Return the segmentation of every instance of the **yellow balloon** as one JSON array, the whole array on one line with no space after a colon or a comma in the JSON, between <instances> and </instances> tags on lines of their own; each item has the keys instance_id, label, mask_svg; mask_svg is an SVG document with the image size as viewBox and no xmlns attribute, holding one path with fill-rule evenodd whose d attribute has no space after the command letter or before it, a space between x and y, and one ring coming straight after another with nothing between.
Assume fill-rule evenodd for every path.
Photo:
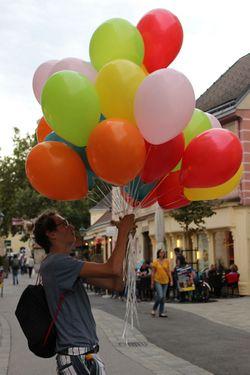
<instances>
[{"instance_id":1,"label":"yellow balloon","mask_svg":"<svg viewBox=\"0 0 250 375\"><path fill-rule=\"evenodd\" d=\"M100 98L102 114L107 118L123 118L135 123L134 112L134 97L139 86L145 77L146 76L143 70L136 64L128 60L114 60L104 66L99 72L96 79L96 89Z\"/></svg>"},{"instance_id":2,"label":"yellow balloon","mask_svg":"<svg viewBox=\"0 0 250 375\"><path fill-rule=\"evenodd\" d=\"M233 190L236 188L240 181L243 171L243 165L241 165L236 174L230 179L224 183L210 188L184 188L184 194L187 199L191 201L210 200L220 198L228 194Z\"/></svg>"}]
</instances>

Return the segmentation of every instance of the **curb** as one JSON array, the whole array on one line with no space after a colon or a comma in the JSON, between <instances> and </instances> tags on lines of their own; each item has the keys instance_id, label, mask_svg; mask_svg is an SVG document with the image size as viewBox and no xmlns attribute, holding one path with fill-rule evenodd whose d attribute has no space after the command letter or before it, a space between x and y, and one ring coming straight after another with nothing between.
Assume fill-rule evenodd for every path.
<instances>
[{"instance_id":1,"label":"curb","mask_svg":"<svg viewBox=\"0 0 250 375\"><path fill-rule=\"evenodd\" d=\"M1 347L0 354L0 375L7 375L8 370L8 366L10 354L10 346L11 342L10 333L10 329L9 325L7 321L4 317L0 315L0 349Z\"/></svg>"}]
</instances>

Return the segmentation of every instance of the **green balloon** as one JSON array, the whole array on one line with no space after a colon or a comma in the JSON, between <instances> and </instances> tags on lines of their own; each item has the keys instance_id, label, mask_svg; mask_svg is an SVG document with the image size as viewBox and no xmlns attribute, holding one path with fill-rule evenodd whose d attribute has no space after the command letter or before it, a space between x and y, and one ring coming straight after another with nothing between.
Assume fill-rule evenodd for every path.
<instances>
[{"instance_id":1,"label":"green balloon","mask_svg":"<svg viewBox=\"0 0 250 375\"><path fill-rule=\"evenodd\" d=\"M60 71L51 76L47 81L43 89L41 103L44 116L51 128L60 136L66 140L77 146L86 146L90 134L99 121L100 115L100 107L99 98L93 84L84 76L76 72L70 71Z\"/></svg>"},{"instance_id":2,"label":"green balloon","mask_svg":"<svg viewBox=\"0 0 250 375\"><path fill-rule=\"evenodd\" d=\"M176 172L180 170L182 165L182 158L178 163L172 170L171 172Z\"/></svg>"},{"instance_id":3,"label":"green balloon","mask_svg":"<svg viewBox=\"0 0 250 375\"><path fill-rule=\"evenodd\" d=\"M212 128L212 126L206 114L202 111L198 109L195 109L193 113L192 117L188 124L184 129L183 132L185 140L185 148L186 148L193 138L205 131Z\"/></svg>"},{"instance_id":4,"label":"green balloon","mask_svg":"<svg viewBox=\"0 0 250 375\"><path fill-rule=\"evenodd\" d=\"M92 36L89 48L89 53L92 65L99 71L105 64L113 60L122 59L130 60L138 65L142 64L144 57L144 43L140 33L136 27L126 20L118 18L114 18L106 21L98 27Z\"/></svg>"}]
</instances>

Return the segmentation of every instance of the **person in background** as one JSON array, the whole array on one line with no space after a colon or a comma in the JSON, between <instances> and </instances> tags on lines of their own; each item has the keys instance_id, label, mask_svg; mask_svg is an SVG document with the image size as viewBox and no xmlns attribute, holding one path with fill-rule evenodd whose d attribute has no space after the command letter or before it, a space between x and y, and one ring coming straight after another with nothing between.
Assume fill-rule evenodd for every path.
<instances>
[{"instance_id":1,"label":"person in background","mask_svg":"<svg viewBox=\"0 0 250 375\"><path fill-rule=\"evenodd\" d=\"M156 313L159 305L159 317L167 318L167 314L164 311L164 307L166 294L167 290L169 284L172 284L172 279L168 259L166 259L166 252L162 249L157 250L157 259L154 260L152 264L151 283L151 289L155 288L156 294L156 298L151 315L155 317Z\"/></svg>"},{"instance_id":2,"label":"person in background","mask_svg":"<svg viewBox=\"0 0 250 375\"><path fill-rule=\"evenodd\" d=\"M184 255L183 255L181 250L179 247L175 247L177 248L174 248L175 257L175 266L173 272L172 270L173 288L174 300L177 301L179 301L181 296L180 295L179 289L178 286L178 282L177 267L185 265L186 263Z\"/></svg>"},{"instance_id":3,"label":"person in background","mask_svg":"<svg viewBox=\"0 0 250 375\"><path fill-rule=\"evenodd\" d=\"M182 291L180 286L180 282L178 274L178 269L184 269L187 267L187 263L184 256L183 255L179 257L176 257L176 266L175 268L177 280L178 294L179 298L179 302L183 303L184 302L186 301L186 295L187 295L186 291Z\"/></svg>"},{"instance_id":4,"label":"person in background","mask_svg":"<svg viewBox=\"0 0 250 375\"><path fill-rule=\"evenodd\" d=\"M211 265L208 272L208 282L211 288L212 288L212 292L217 298L221 297L221 292L223 284L222 279L222 273L219 272L216 266L217 265L212 264Z\"/></svg>"},{"instance_id":5,"label":"person in background","mask_svg":"<svg viewBox=\"0 0 250 375\"><path fill-rule=\"evenodd\" d=\"M150 261L148 261L144 260L142 265L141 266L139 271L138 274L139 279L138 294L139 299L143 301L148 299L150 300L152 299L151 280L151 274Z\"/></svg>"},{"instance_id":6,"label":"person in background","mask_svg":"<svg viewBox=\"0 0 250 375\"><path fill-rule=\"evenodd\" d=\"M27 273L27 265L26 263L27 259L26 255L26 251L25 247L21 246L19 251L20 253L20 264L21 274L23 274Z\"/></svg>"},{"instance_id":7,"label":"person in background","mask_svg":"<svg viewBox=\"0 0 250 375\"><path fill-rule=\"evenodd\" d=\"M74 228L65 218L55 211L51 210L40 215L35 223L34 232L36 243L46 250L47 256L41 264L40 271L48 305L53 317L60 299L64 298L60 311L55 322L57 333L56 351L57 371L58 375L79 374L106 375L104 365L97 354L99 347L95 321L92 312L88 296L84 286L84 282L104 289L121 291L124 287L123 276L123 262L125 258L129 233L135 229L135 222L134 215L126 215L118 222L114 223L118 229L118 235L115 247L110 257L106 263L98 263L79 260L70 256L71 249L76 239Z\"/></svg>"},{"instance_id":8,"label":"person in background","mask_svg":"<svg viewBox=\"0 0 250 375\"><path fill-rule=\"evenodd\" d=\"M227 286L231 287L233 291L233 289L238 289L238 283L240 278L240 274L239 274L237 265L236 264L232 264L230 267L230 272L225 275L225 279Z\"/></svg>"},{"instance_id":9,"label":"person in background","mask_svg":"<svg viewBox=\"0 0 250 375\"><path fill-rule=\"evenodd\" d=\"M179 247L175 247L177 248L174 248L174 252L176 257L175 261L177 266L177 262L179 264L184 264L185 262L185 258L183 254L182 255L182 251Z\"/></svg>"},{"instance_id":10,"label":"person in background","mask_svg":"<svg viewBox=\"0 0 250 375\"><path fill-rule=\"evenodd\" d=\"M18 258L17 254L14 254L11 264L13 280L13 285L18 285L19 283L18 278L18 274L20 266L20 262Z\"/></svg>"},{"instance_id":11,"label":"person in background","mask_svg":"<svg viewBox=\"0 0 250 375\"><path fill-rule=\"evenodd\" d=\"M34 259L31 255L27 260L26 263L28 267L29 278L31 278L33 269L34 267Z\"/></svg>"}]
</instances>

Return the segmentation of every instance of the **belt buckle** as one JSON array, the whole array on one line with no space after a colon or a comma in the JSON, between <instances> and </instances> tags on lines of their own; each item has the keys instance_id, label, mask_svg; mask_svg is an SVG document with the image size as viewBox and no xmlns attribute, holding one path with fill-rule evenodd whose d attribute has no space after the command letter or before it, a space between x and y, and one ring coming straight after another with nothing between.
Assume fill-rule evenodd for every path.
<instances>
[{"instance_id":1,"label":"belt buckle","mask_svg":"<svg viewBox=\"0 0 250 375\"><path fill-rule=\"evenodd\" d=\"M99 345L97 344L87 353L86 354L98 353L99 351Z\"/></svg>"}]
</instances>

